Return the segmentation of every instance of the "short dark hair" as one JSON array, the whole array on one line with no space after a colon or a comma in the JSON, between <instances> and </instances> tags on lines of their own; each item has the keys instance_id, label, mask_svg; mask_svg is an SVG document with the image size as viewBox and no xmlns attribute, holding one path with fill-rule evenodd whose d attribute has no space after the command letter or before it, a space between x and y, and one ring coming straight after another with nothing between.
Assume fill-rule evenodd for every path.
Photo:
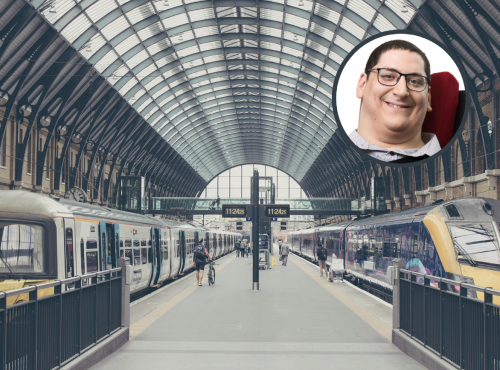
<instances>
[{"instance_id":1,"label":"short dark hair","mask_svg":"<svg viewBox=\"0 0 500 370\"><path fill-rule=\"evenodd\" d=\"M431 74L430 69L430 64L428 59L425 54L422 50L412 43L404 40L393 40L384 43L375 48L368 59L366 66L365 71L367 71L375 67L383 53L392 50L405 50L416 53L421 56L424 62L424 69L426 76L430 79ZM369 75L367 74L367 80Z\"/></svg>"},{"instance_id":2,"label":"short dark hair","mask_svg":"<svg viewBox=\"0 0 500 370\"><path fill-rule=\"evenodd\" d=\"M199 239L199 244L202 244L203 242L203 238Z\"/></svg>"},{"instance_id":3,"label":"short dark hair","mask_svg":"<svg viewBox=\"0 0 500 370\"><path fill-rule=\"evenodd\" d=\"M318 244L318 247L322 247L323 245L320 241Z\"/></svg>"}]
</instances>

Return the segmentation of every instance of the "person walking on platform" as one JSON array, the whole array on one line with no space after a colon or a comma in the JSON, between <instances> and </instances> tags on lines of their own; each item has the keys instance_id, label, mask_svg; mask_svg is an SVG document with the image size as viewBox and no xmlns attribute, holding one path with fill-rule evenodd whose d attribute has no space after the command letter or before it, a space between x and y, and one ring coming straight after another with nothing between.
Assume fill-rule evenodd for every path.
<instances>
[{"instance_id":1,"label":"person walking on platform","mask_svg":"<svg viewBox=\"0 0 500 370\"><path fill-rule=\"evenodd\" d=\"M241 244L240 240L237 240L235 243L236 257L239 257L240 252Z\"/></svg>"},{"instance_id":2,"label":"person walking on platform","mask_svg":"<svg viewBox=\"0 0 500 370\"><path fill-rule=\"evenodd\" d=\"M324 276L323 275L323 270L325 271L325 275L328 276L328 271L326 266L327 252L326 248L324 248L322 243L320 242L319 241L317 252L316 251L319 266L320 270L320 277Z\"/></svg>"},{"instance_id":3,"label":"person walking on platform","mask_svg":"<svg viewBox=\"0 0 500 370\"><path fill-rule=\"evenodd\" d=\"M281 239L280 239L278 243L279 247L279 252L281 255L281 250L283 242Z\"/></svg>"},{"instance_id":4,"label":"person walking on platform","mask_svg":"<svg viewBox=\"0 0 500 370\"><path fill-rule=\"evenodd\" d=\"M288 244L282 244L280 252L282 264L284 266L286 266L289 252L289 248Z\"/></svg>"},{"instance_id":5,"label":"person walking on platform","mask_svg":"<svg viewBox=\"0 0 500 370\"><path fill-rule=\"evenodd\" d=\"M197 247L193 257L193 266L194 266L196 270L196 274L197 282L199 286L202 286L202 282L204 269L206 261L211 259L208 252L203 244L203 239L200 239Z\"/></svg>"}]
</instances>

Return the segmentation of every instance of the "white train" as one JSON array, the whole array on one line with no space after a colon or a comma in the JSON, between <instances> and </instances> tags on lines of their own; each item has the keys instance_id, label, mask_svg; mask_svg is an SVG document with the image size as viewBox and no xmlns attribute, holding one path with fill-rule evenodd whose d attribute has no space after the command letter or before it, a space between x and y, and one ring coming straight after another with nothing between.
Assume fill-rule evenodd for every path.
<instances>
[{"instance_id":1,"label":"white train","mask_svg":"<svg viewBox=\"0 0 500 370\"><path fill-rule=\"evenodd\" d=\"M120 256L129 257L134 271L134 280L131 286L131 293L135 293L147 288L156 286L169 279L177 278L192 267L193 254L199 239L203 238L212 258L217 258L234 250L234 243L242 234L231 232L210 230L188 224L111 209L104 207L76 202L24 191L5 190L0 192L0 291L5 291L54 280L80 276L117 267L117 261Z\"/></svg>"}]
</instances>

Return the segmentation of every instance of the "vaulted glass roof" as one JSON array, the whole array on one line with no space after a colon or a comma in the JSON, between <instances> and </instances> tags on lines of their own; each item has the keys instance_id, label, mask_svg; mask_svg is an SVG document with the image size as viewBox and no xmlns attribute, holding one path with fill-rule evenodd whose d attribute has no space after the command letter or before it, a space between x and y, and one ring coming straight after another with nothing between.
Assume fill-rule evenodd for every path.
<instances>
[{"instance_id":1,"label":"vaulted glass roof","mask_svg":"<svg viewBox=\"0 0 500 370\"><path fill-rule=\"evenodd\" d=\"M331 94L336 72L346 55L362 40L379 32L406 28L421 0L320 0L237 0L31 0L32 4L107 80L192 167L207 181L228 168L239 165L257 163L276 167L300 181L336 129L331 103Z\"/></svg>"}]
</instances>

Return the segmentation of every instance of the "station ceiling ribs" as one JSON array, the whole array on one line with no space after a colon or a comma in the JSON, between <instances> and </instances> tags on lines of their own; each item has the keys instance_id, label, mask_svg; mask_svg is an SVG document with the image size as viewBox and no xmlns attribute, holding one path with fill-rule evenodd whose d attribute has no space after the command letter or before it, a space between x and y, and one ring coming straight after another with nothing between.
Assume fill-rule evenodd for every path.
<instances>
[{"instance_id":1,"label":"station ceiling ribs","mask_svg":"<svg viewBox=\"0 0 500 370\"><path fill-rule=\"evenodd\" d=\"M301 182L336 130L331 101L331 93L337 70L345 57L363 39L384 31L406 28L422 1L380 0L210 0L10 0L0 4L0 13L5 21L32 6L41 17L34 17L28 26L51 27L61 34L49 47L56 53L71 46L77 51L51 89L59 91L82 64L88 63L93 67L82 79L63 109L54 132L66 126L75 104L86 111L68 131L79 140L97 142L110 161L118 156L135 169L153 174L156 180L167 178L177 157L181 159L177 168L181 179L195 179L190 192L195 192L219 173L234 166L256 163L277 167ZM109 89L128 104L117 111L124 119L103 120L110 107L102 108L102 116L94 120L91 114ZM34 84L47 63L53 63L55 58L46 53L32 71ZM0 73L4 76L14 72L10 63L4 63ZM27 31L16 36L18 42L29 44ZM11 50L1 56L10 60L20 55ZM88 91L100 78L105 80L96 91ZM156 167L165 161L165 173L157 174ZM36 40L44 31L36 29L32 34ZM83 103L79 97L86 93L90 99ZM128 140L131 134L141 140ZM155 137L161 137L165 143L161 144ZM130 129L132 116L137 118ZM152 130L157 136L144 134ZM112 98L108 104L117 104Z\"/></svg>"}]
</instances>

